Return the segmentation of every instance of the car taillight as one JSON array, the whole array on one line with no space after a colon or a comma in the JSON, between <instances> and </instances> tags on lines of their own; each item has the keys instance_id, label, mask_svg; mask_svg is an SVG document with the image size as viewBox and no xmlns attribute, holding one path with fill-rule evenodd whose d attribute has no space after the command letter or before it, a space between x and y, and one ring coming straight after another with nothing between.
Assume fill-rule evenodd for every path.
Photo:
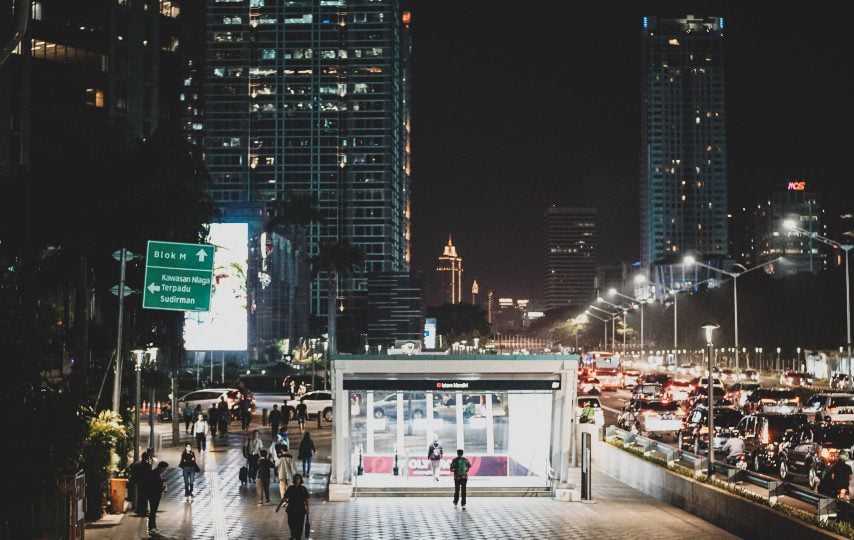
<instances>
[{"instance_id":1,"label":"car taillight","mask_svg":"<svg viewBox=\"0 0 854 540\"><path fill-rule=\"evenodd\" d=\"M700 434L708 434L709 432L708 426L702 426L700 430Z\"/></svg>"},{"instance_id":2,"label":"car taillight","mask_svg":"<svg viewBox=\"0 0 854 540\"><path fill-rule=\"evenodd\" d=\"M820 457L823 459L828 459L833 452L836 452L836 449L832 448L822 448L820 452Z\"/></svg>"},{"instance_id":3,"label":"car taillight","mask_svg":"<svg viewBox=\"0 0 854 540\"><path fill-rule=\"evenodd\" d=\"M797 397L793 398L788 400L788 401L793 403L797 403L799 402L799 398Z\"/></svg>"}]
</instances>

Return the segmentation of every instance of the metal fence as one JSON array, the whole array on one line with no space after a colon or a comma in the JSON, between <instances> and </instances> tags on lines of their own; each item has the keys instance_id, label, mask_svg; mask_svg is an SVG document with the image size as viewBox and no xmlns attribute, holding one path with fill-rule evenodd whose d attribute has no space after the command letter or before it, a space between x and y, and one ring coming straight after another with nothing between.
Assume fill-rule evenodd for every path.
<instances>
[{"instance_id":1,"label":"metal fence","mask_svg":"<svg viewBox=\"0 0 854 540\"><path fill-rule=\"evenodd\" d=\"M761 488L762 493L771 504L775 504L780 496L784 495L805 503L813 507L817 516L822 520L836 518L848 521L854 521L854 505L834 498L826 497L805 487L753 471L737 469L723 461L716 460L714 464L714 472L725 476L728 482L744 482ZM668 467L678 464L694 471L695 476L704 475L708 468L708 458L663 443L622 429L615 426L608 426L605 431L606 438L618 438L625 444L639 447L646 456L659 456L666 460Z\"/></svg>"}]
</instances>

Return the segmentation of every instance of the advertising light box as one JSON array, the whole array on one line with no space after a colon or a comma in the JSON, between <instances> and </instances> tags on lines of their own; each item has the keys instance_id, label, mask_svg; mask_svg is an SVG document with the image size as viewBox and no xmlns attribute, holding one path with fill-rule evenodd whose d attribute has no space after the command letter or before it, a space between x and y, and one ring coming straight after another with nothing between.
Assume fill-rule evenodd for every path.
<instances>
[{"instance_id":1,"label":"advertising light box","mask_svg":"<svg viewBox=\"0 0 854 540\"><path fill-rule=\"evenodd\" d=\"M248 223L216 223L210 225L210 234L208 243L216 247L214 258L213 283L210 312L186 312L184 334L185 348L189 351L245 351L248 345L247 312Z\"/></svg>"}]
</instances>

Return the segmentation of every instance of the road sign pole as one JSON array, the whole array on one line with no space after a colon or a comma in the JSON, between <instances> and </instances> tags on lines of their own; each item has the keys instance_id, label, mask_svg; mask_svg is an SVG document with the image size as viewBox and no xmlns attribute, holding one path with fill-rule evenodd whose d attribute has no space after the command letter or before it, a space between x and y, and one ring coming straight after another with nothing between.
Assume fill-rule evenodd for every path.
<instances>
[{"instance_id":1,"label":"road sign pole","mask_svg":"<svg viewBox=\"0 0 854 540\"><path fill-rule=\"evenodd\" d=\"M112 410L118 414L120 410L122 371L122 351L123 315L124 292L125 286L126 263L128 252L126 248L120 249L120 278L118 299L119 303L118 310L118 322L117 335L116 358L115 375L113 388Z\"/></svg>"}]
</instances>

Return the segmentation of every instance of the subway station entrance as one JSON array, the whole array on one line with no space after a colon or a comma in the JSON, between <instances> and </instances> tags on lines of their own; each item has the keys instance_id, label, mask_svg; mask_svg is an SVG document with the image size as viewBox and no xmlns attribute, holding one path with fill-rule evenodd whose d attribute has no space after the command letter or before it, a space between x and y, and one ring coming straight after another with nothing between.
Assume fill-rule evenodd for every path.
<instances>
[{"instance_id":1,"label":"subway station entrance","mask_svg":"<svg viewBox=\"0 0 854 540\"><path fill-rule=\"evenodd\" d=\"M570 454L571 425L574 421L577 356L566 355L516 356L477 355L439 355L357 356L341 355L334 358L335 402L333 449L333 485L367 488L417 488L450 484L450 462L461 448L472 465L469 475L469 487L548 487L551 470L558 479L565 479ZM438 483L434 478L427 451L436 437L443 447Z\"/></svg>"}]
</instances>

